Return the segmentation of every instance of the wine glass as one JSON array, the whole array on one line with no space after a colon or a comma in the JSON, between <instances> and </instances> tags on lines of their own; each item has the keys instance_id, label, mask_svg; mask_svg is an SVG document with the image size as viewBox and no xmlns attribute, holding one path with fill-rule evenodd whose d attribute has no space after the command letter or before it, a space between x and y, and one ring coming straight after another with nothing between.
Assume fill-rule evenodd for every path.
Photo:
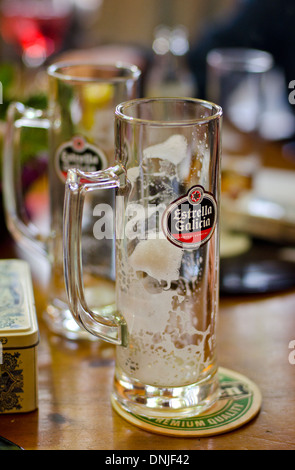
<instances>
[{"instance_id":1,"label":"wine glass","mask_svg":"<svg viewBox=\"0 0 295 470\"><path fill-rule=\"evenodd\" d=\"M68 0L2 0L1 5L1 30L4 41L15 48L16 52L21 56L23 62L27 67L34 68L43 65L50 56L58 52L63 47L63 41L71 21L73 10L73 4Z\"/></svg>"}]
</instances>

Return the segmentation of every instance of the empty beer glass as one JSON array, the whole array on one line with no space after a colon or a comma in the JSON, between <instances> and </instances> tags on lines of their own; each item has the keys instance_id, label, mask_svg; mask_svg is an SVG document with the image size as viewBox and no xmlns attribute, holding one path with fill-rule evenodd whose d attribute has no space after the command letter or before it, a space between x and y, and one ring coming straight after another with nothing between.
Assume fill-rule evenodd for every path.
<instances>
[{"instance_id":1,"label":"empty beer glass","mask_svg":"<svg viewBox=\"0 0 295 470\"><path fill-rule=\"evenodd\" d=\"M116 404L129 412L147 416L194 416L214 404L219 392L216 351L216 322L218 310L219 282L219 223L220 145L221 108L209 102L192 99L169 98L131 100L116 107L116 164L109 169L92 173L75 170L68 171L64 217L64 246L65 276L70 308L77 322L91 333L117 345L115 378L112 399ZM84 293L80 239L84 200L86 193L116 187L115 217L116 253L116 313L112 315L100 315L88 306Z\"/></svg>"},{"instance_id":2,"label":"empty beer glass","mask_svg":"<svg viewBox=\"0 0 295 470\"><path fill-rule=\"evenodd\" d=\"M50 329L70 339L94 338L76 326L68 309L63 273L62 236L64 193L68 168L74 167L86 171L103 170L114 163L114 113L116 105L124 100L137 97L140 72L134 65L85 63L79 62L58 63L49 67L48 72L49 87L48 94L48 110L44 112L26 107L20 103L12 103L8 113L8 126L5 144L3 181L5 209L8 227L18 243L46 257L50 264L50 274L47 305L44 317ZM20 146L23 145L22 128L33 128L37 127L47 129L49 137L49 160L48 164L50 213L50 233L44 235L28 218L25 210L20 180ZM88 199L83 222L83 254L87 267L84 273L85 286L89 303L100 309L113 309L115 300L114 277L114 244L112 239L102 239L103 247L99 251L96 246L98 242L93 233L93 225L101 216L96 209L98 204L112 204L113 195L110 191L97 194ZM92 287L95 282L95 292Z\"/></svg>"}]
</instances>

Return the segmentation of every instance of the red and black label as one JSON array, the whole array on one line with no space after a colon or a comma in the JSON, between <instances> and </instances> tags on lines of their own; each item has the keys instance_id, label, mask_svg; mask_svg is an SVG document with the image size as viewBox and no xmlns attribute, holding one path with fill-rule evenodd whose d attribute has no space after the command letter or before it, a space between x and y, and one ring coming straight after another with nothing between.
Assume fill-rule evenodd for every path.
<instances>
[{"instance_id":1,"label":"red and black label","mask_svg":"<svg viewBox=\"0 0 295 470\"><path fill-rule=\"evenodd\" d=\"M70 141L65 143L58 148L56 155L55 162L56 170L61 180L65 182L67 178L67 173L69 169L74 168L87 172L93 172L103 170L107 165L107 161L103 152L94 146L89 144L83 137L77 136Z\"/></svg>"},{"instance_id":2,"label":"red and black label","mask_svg":"<svg viewBox=\"0 0 295 470\"><path fill-rule=\"evenodd\" d=\"M175 245L184 249L194 249L208 242L214 231L217 219L217 204L214 197L211 193L205 191L203 187L198 185L191 188L186 195L171 203L164 213L162 221L163 230L168 240Z\"/></svg>"}]
</instances>

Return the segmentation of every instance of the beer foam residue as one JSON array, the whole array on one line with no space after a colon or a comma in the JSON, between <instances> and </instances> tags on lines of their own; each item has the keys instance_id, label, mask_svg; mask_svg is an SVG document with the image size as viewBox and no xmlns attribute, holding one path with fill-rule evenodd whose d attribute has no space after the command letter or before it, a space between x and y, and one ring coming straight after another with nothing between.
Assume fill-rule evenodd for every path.
<instances>
[{"instance_id":1,"label":"beer foam residue","mask_svg":"<svg viewBox=\"0 0 295 470\"><path fill-rule=\"evenodd\" d=\"M144 149L143 156L145 160L141 166L128 169L127 176L134 189L146 190L145 183L151 191L143 192L149 203L157 199L152 207L141 207L140 201L129 201L125 226L126 236L130 242L127 250L118 250L117 282L119 287L117 294L117 304L128 326L130 347L118 347L117 354L118 364L129 375L147 384L158 386L181 386L196 382L202 372L212 365L213 338L210 322L215 312L204 294L205 305L198 294L199 283L192 293L184 277L184 271L191 273L187 278L191 279L196 273L197 259L190 256L189 260L185 252L168 241L154 221L158 212L178 196L173 193L173 178L179 178L179 174L187 174L188 168L185 160L189 155L188 143L184 135L171 135L166 141ZM204 154L200 153L200 170L203 178L207 178L207 161L203 162ZM136 189L136 184L141 171L143 172L141 186ZM198 270L204 263L203 257L198 257ZM148 238L140 239L147 229ZM202 288L210 289L209 283ZM148 159L160 159L153 162Z\"/></svg>"},{"instance_id":2,"label":"beer foam residue","mask_svg":"<svg viewBox=\"0 0 295 470\"><path fill-rule=\"evenodd\" d=\"M138 167L133 167L128 169L127 172L127 177L130 182L132 186L134 185L136 181L139 176L139 167L137 166Z\"/></svg>"},{"instance_id":3,"label":"beer foam residue","mask_svg":"<svg viewBox=\"0 0 295 470\"><path fill-rule=\"evenodd\" d=\"M129 259L129 262L132 268L136 271L141 271L161 282L162 281L166 281L168 285L179 278L179 272L182 256L182 250L175 246L165 239L150 239L146 240L143 240L138 243Z\"/></svg>"},{"instance_id":4,"label":"beer foam residue","mask_svg":"<svg viewBox=\"0 0 295 470\"><path fill-rule=\"evenodd\" d=\"M180 163L187 155L187 149L188 145L187 140L183 135L176 134L168 138L165 142L151 146L147 148L143 151L144 158L149 159L156 158L164 160L168 160L176 165Z\"/></svg>"},{"instance_id":5,"label":"beer foam residue","mask_svg":"<svg viewBox=\"0 0 295 470\"><path fill-rule=\"evenodd\" d=\"M163 238L140 240L135 247L130 255L122 253L119 260L118 276L117 280L119 287L117 295L117 303L128 327L130 347L118 347L117 354L118 364L129 375L144 383L156 386L183 386L196 382L202 372L212 365L213 357L212 353L214 341L212 337L213 332L210 324L212 316L211 305L206 306L210 309L206 312L196 289L193 295L190 289L184 288L183 281L182 264L186 263L189 270L188 262L184 260L185 254L182 250ZM195 266L195 260L190 268Z\"/></svg>"}]
</instances>

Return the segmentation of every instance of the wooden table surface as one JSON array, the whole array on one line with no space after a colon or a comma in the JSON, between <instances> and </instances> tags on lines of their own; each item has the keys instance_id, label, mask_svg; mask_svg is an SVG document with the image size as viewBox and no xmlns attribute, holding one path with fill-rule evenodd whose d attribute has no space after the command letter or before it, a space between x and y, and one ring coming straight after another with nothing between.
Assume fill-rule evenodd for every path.
<instances>
[{"instance_id":1,"label":"wooden table surface","mask_svg":"<svg viewBox=\"0 0 295 470\"><path fill-rule=\"evenodd\" d=\"M42 320L42 313L45 302L45 294L33 272L34 290L41 337L38 360L39 380L39 410L26 414L12 414L0 415L0 434L26 449L35 450L73 450L77 449L92 450L151 450L264 449L295 449L295 367L288 359L293 350L288 347L295 338L295 291L244 298L221 299L219 323L219 365L243 374L256 383L260 389L263 399L261 411L251 422L236 430L219 436L196 438L180 438L161 436L143 431L128 423L113 411L110 401L114 368L114 347L105 343L81 343L69 341L50 333ZM14 250L13 242L5 241L5 257L20 256ZM3 259L4 251L2 247L1 254Z\"/></svg>"},{"instance_id":2,"label":"wooden table surface","mask_svg":"<svg viewBox=\"0 0 295 470\"><path fill-rule=\"evenodd\" d=\"M0 435L29 450L172 450L250 450L295 449L295 365L289 360L293 350L289 346L295 339L295 290L256 296L221 298L219 321L219 364L223 367L239 372L255 382L262 394L262 407L260 413L251 421L240 428L225 434L212 437L182 438L161 436L144 431L128 423L113 411L110 401L114 368L114 346L99 342L85 343L72 342L51 334L43 323L42 314L46 299L46 292L40 284L38 274L32 262L33 283L41 337L38 353L39 391L39 409L33 413L0 415ZM11 258L21 256L8 236L1 244L0 258Z\"/></svg>"}]
</instances>

